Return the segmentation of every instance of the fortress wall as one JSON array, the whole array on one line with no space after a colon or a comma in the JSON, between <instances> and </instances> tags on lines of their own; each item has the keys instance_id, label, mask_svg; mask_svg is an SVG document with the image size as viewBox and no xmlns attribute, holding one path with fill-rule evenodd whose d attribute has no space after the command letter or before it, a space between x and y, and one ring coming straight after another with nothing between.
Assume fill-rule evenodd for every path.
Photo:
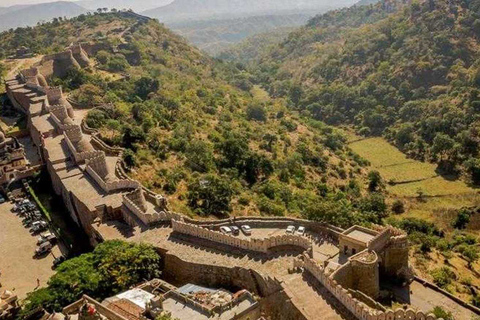
<instances>
[{"instance_id":1,"label":"fortress wall","mask_svg":"<svg viewBox=\"0 0 480 320\"><path fill-rule=\"evenodd\" d=\"M140 187L140 185L137 181L129 180L119 180L111 182L105 182L100 176L92 167L89 163L88 163L86 167L86 171L104 191L108 193L120 190L131 189L135 189L139 187Z\"/></svg>"},{"instance_id":2,"label":"fortress wall","mask_svg":"<svg viewBox=\"0 0 480 320\"><path fill-rule=\"evenodd\" d=\"M386 276L403 277L408 276L405 272L408 272L409 267L408 263L409 255L409 246L408 241L406 237L401 237L400 239L394 238L391 242L385 249L382 253L382 269Z\"/></svg>"},{"instance_id":3,"label":"fortress wall","mask_svg":"<svg viewBox=\"0 0 480 320\"><path fill-rule=\"evenodd\" d=\"M40 65L44 67L40 69L41 73L48 77L53 76L60 77L60 78L64 77L69 69L74 68L81 69L81 66L76 59L75 59L71 50L69 50L62 52L58 53L44 56L41 61Z\"/></svg>"},{"instance_id":4,"label":"fortress wall","mask_svg":"<svg viewBox=\"0 0 480 320\"><path fill-rule=\"evenodd\" d=\"M89 66L90 65L90 61L86 52L85 52L80 44L76 44L78 45L75 45L71 48L73 56L82 68L85 68Z\"/></svg>"},{"instance_id":5,"label":"fortress wall","mask_svg":"<svg viewBox=\"0 0 480 320\"><path fill-rule=\"evenodd\" d=\"M329 236L336 240L338 240L339 235L344 231L343 229L323 223L311 221L301 219L281 217L282 218L272 217L239 217L227 219L211 221L199 221L185 217L184 221L188 223L204 227L213 228L218 228L222 226L235 225L239 226L243 224L247 224L254 228L274 228L285 229L288 225L302 226L306 227L307 231L311 231L324 234Z\"/></svg>"},{"instance_id":6,"label":"fortress wall","mask_svg":"<svg viewBox=\"0 0 480 320\"><path fill-rule=\"evenodd\" d=\"M183 285L187 283L194 283L208 287L221 287L233 290L240 289L245 289L262 297L268 296L274 293L283 290L279 281L273 278L261 274L254 270L237 267L226 267L213 264L201 264L189 262L167 252L164 256L165 267L164 268L164 277L167 282L178 285Z\"/></svg>"},{"instance_id":7,"label":"fortress wall","mask_svg":"<svg viewBox=\"0 0 480 320\"><path fill-rule=\"evenodd\" d=\"M75 147L72 142L71 138L73 135L73 139L83 138L82 137L82 135L80 131L80 136L78 136L78 132L75 132L75 129L71 130L67 129L65 129L64 134L64 139L66 143L69 150L74 157L74 159L77 164L81 164L88 160L101 156L102 152L97 150L93 151L77 152L77 151ZM77 126L71 126L71 128L79 127ZM75 140L73 141L77 141L79 140Z\"/></svg>"},{"instance_id":8,"label":"fortress wall","mask_svg":"<svg viewBox=\"0 0 480 320\"><path fill-rule=\"evenodd\" d=\"M16 97L15 91L11 90L9 86L7 85L6 93L10 101L15 108L21 112L26 113L26 109L17 99L17 95Z\"/></svg>"},{"instance_id":9,"label":"fortress wall","mask_svg":"<svg viewBox=\"0 0 480 320\"><path fill-rule=\"evenodd\" d=\"M46 94L49 102L51 105L55 105L63 96L62 87L58 86L59 87L50 87L45 89Z\"/></svg>"},{"instance_id":10,"label":"fortress wall","mask_svg":"<svg viewBox=\"0 0 480 320\"><path fill-rule=\"evenodd\" d=\"M366 250L350 258L351 265L352 271L352 287L345 287L348 288L352 288L360 291L366 295L375 299L378 298L380 291L379 271L378 264L378 257L375 251L370 251ZM371 260L366 259L367 255Z\"/></svg>"},{"instance_id":11,"label":"fortress wall","mask_svg":"<svg viewBox=\"0 0 480 320\"><path fill-rule=\"evenodd\" d=\"M381 234L379 234L368 243L368 249L370 250L381 251L387 244L390 239L391 235L390 230L389 228L386 228L379 233Z\"/></svg>"},{"instance_id":12,"label":"fortress wall","mask_svg":"<svg viewBox=\"0 0 480 320\"><path fill-rule=\"evenodd\" d=\"M271 248L281 246L295 246L300 247L306 250L310 250L312 246L311 241L302 236L294 235L288 235L276 236L264 239L242 239L215 231L209 230L205 228L173 220L172 225L173 231L179 233L204 239L244 250L265 253L267 253Z\"/></svg>"},{"instance_id":13,"label":"fortress wall","mask_svg":"<svg viewBox=\"0 0 480 320\"><path fill-rule=\"evenodd\" d=\"M310 273L352 313L357 319L362 320L366 319L371 320L436 320L437 318L432 314L427 315L420 311L416 311L410 308L406 310L400 308L395 310L396 311L390 310L385 311L381 310L376 310L368 306L364 303L353 297L351 293L343 287L335 280L327 275L326 274L324 269L313 259L304 256L302 260L297 258L294 263L294 267L298 268L302 268Z\"/></svg>"},{"instance_id":14,"label":"fortress wall","mask_svg":"<svg viewBox=\"0 0 480 320\"><path fill-rule=\"evenodd\" d=\"M99 150L103 151L108 156L119 156L123 153L123 149L122 148L114 147L109 146L98 138L95 134L94 135L93 133L91 142L94 147Z\"/></svg>"}]
</instances>

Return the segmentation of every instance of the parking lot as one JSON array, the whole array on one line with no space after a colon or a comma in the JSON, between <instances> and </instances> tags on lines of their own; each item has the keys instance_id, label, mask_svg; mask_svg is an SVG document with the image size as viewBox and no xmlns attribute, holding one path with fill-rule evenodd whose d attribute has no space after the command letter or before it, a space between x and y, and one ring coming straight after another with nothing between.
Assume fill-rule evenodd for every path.
<instances>
[{"instance_id":1,"label":"parking lot","mask_svg":"<svg viewBox=\"0 0 480 320\"><path fill-rule=\"evenodd\" d=\"M338 263L343 263L340 258L338 246L330 239L324 235L305 231L302 235L312 238L313 252L314 258L318 261L323 263L328 260ZM263 239L268 238L274 236L279 236L287 234L298 234L298 227L300 226L295 226L294 233L287 233L286 228L251 228L251 235L246 235L241 229L237 237L244 239Z\"/></svg>"},{"instance_id":2,"label":"parking lot","mask_svg":"<svg viewBox=\"0 0 480 320\"><path fill-rule=\"evenodd\" d=\"M20 299L25 298L27 293L34 290L38 287L37 278L40 283L40 287L45 286L50 276L54 274L52 268L53 258L61 255L58 245L55 245L51 253L46 254L35 257L35 251L39 234L31 235L30 228L23 226L23 218L12 212L13 204L7 202L0 205L0 283L2 286L0 290L8 289L17 294Z\"/></svg>"}]
</instances>

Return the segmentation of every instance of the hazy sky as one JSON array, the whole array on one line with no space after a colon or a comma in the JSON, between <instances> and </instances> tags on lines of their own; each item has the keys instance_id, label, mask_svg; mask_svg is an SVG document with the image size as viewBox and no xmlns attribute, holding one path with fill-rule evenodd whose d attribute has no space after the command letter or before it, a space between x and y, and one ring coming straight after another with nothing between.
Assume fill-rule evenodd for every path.
<instances>
[{"instance_id":1,"label":"hazy sky","mask_svg":"<svg viewBox=\"0 0 480 320\"><path fill-rule=\"evenodd\" d=\"M53 2L57 0L0 0L0 7L4 7L21 4L44 3L45 2ZM64 1L74 1L72 0L61 0Z\"/></svg>"}]
</instances>

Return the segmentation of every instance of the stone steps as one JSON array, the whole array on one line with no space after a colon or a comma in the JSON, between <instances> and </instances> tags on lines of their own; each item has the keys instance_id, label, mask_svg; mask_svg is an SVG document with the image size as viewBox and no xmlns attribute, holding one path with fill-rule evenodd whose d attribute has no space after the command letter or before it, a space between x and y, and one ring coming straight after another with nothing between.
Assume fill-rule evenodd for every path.
<instances>
[{"instance_id":1,"label":"stone steps","mask_svg":"<svg viewBox=\"0 0 480 320\"><path fill-rule=\"evenodd\" d=\"M340 319L347 320L353 320L356 318L343 307L339 301L329 293L327 289L320 284L316 279L306 274L298 273L284 277L283 287L285 291L290 298L292 302L300 312L304 315L305 319L310 319L314 320L318 319L327 320L336 320Z\"/></svg>"}]
</instances>

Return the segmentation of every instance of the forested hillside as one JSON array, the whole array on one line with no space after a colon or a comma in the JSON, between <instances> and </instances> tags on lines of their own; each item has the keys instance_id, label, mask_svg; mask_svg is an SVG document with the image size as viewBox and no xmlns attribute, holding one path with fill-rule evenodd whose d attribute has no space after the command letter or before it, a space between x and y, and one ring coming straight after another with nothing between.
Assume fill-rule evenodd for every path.
<instances>
[{"instance_id":1,"label":"forested hillside","mask_svg":"<svg viewBox=\"0 0 480 320\"><path fill-rule=\"evenodd\" d=\"M312 16L311 14L304 13L300 14L266 15L222 20L222 19L191 21L177 23L173 22L167 25L172 29L189 40L189 42L213 56L235 44L253 35L268 33L277 33L282 30L285 35L289 34L287 30L293 31L293 28L303 26Z\"/></svg>"},{"instance_id":2,"label":"forested hillside","mask_svg":"<svg viewBox=\"0 0 480 320\"><path fill-rule=\"evenodd\" d=\"M441 171L448 174L459 173L463 167L474 184L480 182L480 162L478 158L478 144L479 66L478 62L480 26L479 11L480 1L440 1L415 1L411 6L400 1L383 1L376 5L357 7L327 13L311 20L307 26L291 34L289 38L258 59L259 63L255 68L256 76L274 97L288 97L294 107L316 119L334 125L351 123L363 136L383 135L412 157L439 163Z\"/></svg>"},{"instance_id":3,"label":"forested hillside","mask_svg":"<svg viewBox=\"0 0 480 320\"><path fill-rule=\"evenodd\" d=\"M146 22L137 21L126 13L103 13L83 16L70 20L48 23L41 26L0 34L7 56L19 45L30 45L30 38L35 37L39 43L31 46L38 53L47 53L61 49L74 38L102 45L102 49L91 54L97 66L86 71L71 70L66 79L52 79L54 85L62 85L78 106L86 108L97 107L89 112L86 124L100 130L101 136L108 144L126 147L125 162L131 169L130 175L157 192L167 196L172 210L199 216L256 215L293 215L328 221L344 226L354 223L379 222L389 211L382 194L376 193L382 186L375 174L367 177L368 173L363 167L366 162L346 148L344 136L333 128L288 109L284 99L270 99L261 88L251 86L245 71L227 63L217 62L189 45L185 41L154 20Z\"/></svg>"},{"instance_id":4,"label":"forested hillside","mask_svg":"<svg viewBox=\"0 0 480 320\"><path fill-rule=\"evenodd\" d=\"M480 31L480 1L421 1L385 0L378 3L332 11L311 19L307 24L276 43L259 39L251 39L224 53L221 57L245 66L248 81L265 89L273 99L285 99L289 109L309 118L357 131L350 136L348 146L371 162L370 170L376 170L385 184L384 193L392 203L392 210L395 214L383 220L407 231L413 248L411 255L416 272L445 289L480 306L479 281L470 275L478 269L479 201L477 188L480 183L479 131L480 79L479 41Z\"/></svg>"}]
</instances>

